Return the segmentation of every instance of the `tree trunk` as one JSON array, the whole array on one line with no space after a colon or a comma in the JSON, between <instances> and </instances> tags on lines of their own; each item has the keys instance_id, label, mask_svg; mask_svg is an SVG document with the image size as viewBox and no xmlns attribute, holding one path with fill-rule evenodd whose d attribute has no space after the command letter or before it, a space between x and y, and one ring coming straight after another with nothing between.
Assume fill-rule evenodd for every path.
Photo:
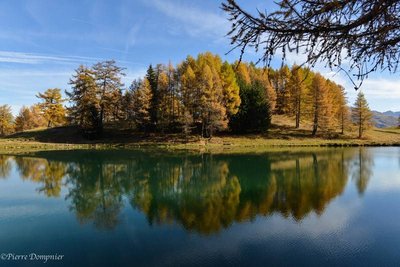
<instances>
[{"instance_id":1,"label":"tree trunk","mask_svg":"<svg viewBox=\"0 0 400 267\"><path fill-rule=\"evenodd\" d=\"M102 105L100 112L99 124L98 126L101 131L103 128L103 124L104 112L104 108Z\"/></svg>"},{"instance_id":2,"label":"tree trunk","mask_svg":"<svg viewBox=\"0 0 400 267\"><path fill-rule=\"evenodd\" d=\"M295 101L297 102L296 105L296 127L294 128L298 129L300 126L300 101L299 96L298 99Z\"/></svg>"},{"instance_id":3,"label":"tree trunk","mask_svg":"<svg viewBox=\"0 0 400 267\"><path fill-rule=\"evenodd\" d=\"M202 124L201 135L202 139L204 136L205 124L203 119Z\"/></svg>"},{"instance_id":4,"label":"tree trunk","mask_svg":"<svg viewBox=\"0 0 400 267\"><path fill-rule=\"evenodd\" d=\"M314 116L313 127L312 136L315 136L317 132L318 126L318 116L319 110L317 102L315 104Z\"/></svg>"},{"instance_id":5,"label":"tree trunk","mask_svg":"<svg viewBox=\"0 0 400 267\"><path fill-rule=\"evenodd\" d=\"M344 134L344 113L342 110L341 115L341 134Z\"/></svg>"},{"instance_id":6,"label":"tree trunk","mask_svg":"<svg viewBox=\"0 0 400 267\"><path fill-rule=\"evenodd\" d=\"M360 107L359 116L359 134L358 138L361 138L362 136L362 112Z\"/></svg>"}]
</instances>

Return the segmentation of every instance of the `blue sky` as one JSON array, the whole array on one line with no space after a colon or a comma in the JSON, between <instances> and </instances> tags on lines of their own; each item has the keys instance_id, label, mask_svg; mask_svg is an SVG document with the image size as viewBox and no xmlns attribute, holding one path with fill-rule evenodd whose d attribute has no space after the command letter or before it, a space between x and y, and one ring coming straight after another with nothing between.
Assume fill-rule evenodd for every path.
<instances>
[{"instance_id":1,"label":"blue sky","mask_svg":"<svg viewBox=\"0 0 400 267\"><path fill-rule=\"evenodd\" d=\"M201 52L210 51L221 55L224 60L233 61L238 58L238 51L224 55L230 48L229 40L225 37L230 25L220 7L220 1L214 0L91 0L14 0L12 1L0 1L0 104L10 104L15 114L22 105L29 105L37 102L36 93L51 88L69 89L68 81L75 69L81 64L91 65L100 60L115 59L119 65L127 68L124 82L128 85L133 79L144 75L149 64L166 63L170 61L175 64L183 60L188 54L195 55ZM400 79L399 74L375 73L364 83L363 90L372 108L380 111L391 110L400 110ZM317 65L317 71L346 86L350 103L354 101L355 93L349 81L343 76ZM240 3L253 10L257 7L261 9L270 6L272 1L259 0L248 1L241 0ZM291 55L288 64L301 61L302 55ZM245 60L257 60L257 55L250 51L245 56ZM274 65L279 66L279 55Z\"/></svg>"}]
</instances>

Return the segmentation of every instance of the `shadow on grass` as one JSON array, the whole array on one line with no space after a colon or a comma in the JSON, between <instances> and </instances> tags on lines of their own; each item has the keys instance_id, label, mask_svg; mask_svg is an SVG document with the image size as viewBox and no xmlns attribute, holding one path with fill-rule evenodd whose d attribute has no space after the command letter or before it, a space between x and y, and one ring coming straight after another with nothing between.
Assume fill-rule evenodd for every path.
<instances>
[{"instance_id":1,"label":"shadow on grass","mask_svg":"<svg viewBox=\"0 0 400 267\"><path fill-rule=\"evenodd\" d=\"M4 138L6 139L18 141L33 141L45 143L74 144L121 144L145 142L164 143L170 142L179 143L184 143L198 141L198 137L193 136L186 138L180 134L147 134L135 132L131 130L127 130L112 128L105 128L102 136L95 139L88 139L84 137L82 132L78 127L72 126L67 126L63 127L58 127L47 129L35 130L17 133L11 135Z\"/></svg>"},{"instance_id":2,"label":"shadow on grass","mask_svg":"<svg viewBox=\"0 0 400 267\"><path fill-rule=\"evenodd\" d=\"M400 135L400 128L398 132L390 130L380 130L376 129L375 131L384 133L388 133Z\"/></svg>"}]
</instances>

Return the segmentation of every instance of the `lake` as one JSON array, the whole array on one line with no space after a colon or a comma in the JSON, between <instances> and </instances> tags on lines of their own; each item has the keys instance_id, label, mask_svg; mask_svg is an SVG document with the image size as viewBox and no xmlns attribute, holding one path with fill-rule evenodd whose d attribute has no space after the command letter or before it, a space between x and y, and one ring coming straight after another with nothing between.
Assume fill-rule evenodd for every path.
<instances>
[{"instance_id":1,"label":"lake","mask_svg":"<svg viewBox=\"0 0 400 267\"><path fill-rule=\"evenodd\" d=\"M159 150L145 151L114 150L104 151L69 151L37 152L24 155L0 155L0 266L306 266L400 266L400 147L384 147L380 148L352 148L290 149L261 153L223 154L168 152ZM45 264L44 255L52 255Z\"/></svg>"}]
</instances>

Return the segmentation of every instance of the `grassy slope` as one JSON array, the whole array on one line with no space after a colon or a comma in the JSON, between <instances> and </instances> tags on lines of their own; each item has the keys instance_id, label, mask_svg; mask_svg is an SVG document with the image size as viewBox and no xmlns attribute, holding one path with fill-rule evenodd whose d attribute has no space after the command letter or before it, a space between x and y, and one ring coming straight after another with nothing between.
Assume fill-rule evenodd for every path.
<instances>
[{"instance_id":1,"label":"grassy slope","mask_svg":"<svg viewBox=\"0 0 400 267\"><path fill-rule=\"evenodd\" d=\"M363 139L357 139L355 133L349 133L344 135L336 134L335 139L329 139L322 137L311 137L310 123L304 123L300 129L294 129L292 121L284 116L274 116L273 121L273 125L268 133L260 135L246 135L242 136L222 135L214 137L210 140L193 136L188 139L183 138L181 135L156 135L144 136L125 131L121 131L109 130L105 132L104 138L92 141L84 139L76 128L70 127L64 127L49 129L39 129L15 134L6 138L0 139L0 151L21 150L66 149L107 148L112 147L131 147L156 146L174 149L249 149L254 150L274 147L297 146L340 146L373 145L400 145L400 128L394 128L380 129L374 128L368 131Z\"/></svg>"}]
</instances>

